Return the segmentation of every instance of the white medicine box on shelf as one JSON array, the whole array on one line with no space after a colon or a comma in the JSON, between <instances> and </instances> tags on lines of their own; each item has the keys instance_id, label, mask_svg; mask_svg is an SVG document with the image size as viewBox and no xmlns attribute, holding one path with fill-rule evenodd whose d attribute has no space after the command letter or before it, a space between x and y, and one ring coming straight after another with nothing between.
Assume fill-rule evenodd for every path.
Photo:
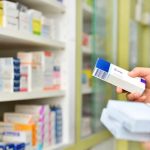
<instances>
[{"instance_id":1,"label":"white medicine box on shelf","mask_svg":"<svg viewBox=\"0 0 150 150\"><path fill-rule=\"evenodd\" d=\"M19 29L18 28L18 21L19 13L17 9L17 4L13 2L7 1L0 1L0 27L3 27L15 30Z\"/></svg>"}]
</instances>

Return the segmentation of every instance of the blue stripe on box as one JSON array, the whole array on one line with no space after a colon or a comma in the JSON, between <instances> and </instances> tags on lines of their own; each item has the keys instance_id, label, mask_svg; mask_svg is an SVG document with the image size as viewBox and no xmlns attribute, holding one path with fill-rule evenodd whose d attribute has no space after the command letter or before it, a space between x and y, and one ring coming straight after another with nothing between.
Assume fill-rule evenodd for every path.
<instances>
[{"instance_id":1,"label":"blue stripe on box","mask_svg":"<svg viewBox=\"0 0 150 150\"><path fill-rule=\"evenodd\" d=\"M100 69L106 72L108 72L110 67L110 63L101 58L99 58L96 63L96 68Z\"/></svg>"},{"instance_id":2,"label":"blue stripe on box","mask_svg":"<svg viewBox=\"0 0 150 150\"><path fill-rule=\"evenodd\" d=\"M142 79L141 78L141 82L145 84L146 84L146 80Z\"/></svg>"}]
</instances>

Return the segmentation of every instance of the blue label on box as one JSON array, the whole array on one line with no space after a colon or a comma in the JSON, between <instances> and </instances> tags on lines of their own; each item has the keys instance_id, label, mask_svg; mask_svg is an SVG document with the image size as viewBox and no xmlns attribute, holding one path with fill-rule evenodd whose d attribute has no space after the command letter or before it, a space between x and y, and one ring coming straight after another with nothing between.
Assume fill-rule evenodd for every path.
<instances>
[{"instance_id":1,"label":"blue label on box","mask_svg":"<svg viewBox=\"0 0 150 150\"><path fill-rule=\"evenodd\" d=\"M25 143L21 143L17 144L14 144L15 148L15 150L25 150Z\"/></svg>"},{"instance_id":2,"label":"blue label on box","mask_svg":"<svg viewBox=\"0 0 150 150\"><path fill-rule=\"evenodd\" d=\"M97 68L106 72L108 72L110 67L111 63L108 62L101 58L99 58L96 63L96 68Z\"/></svg>"},{"instance_id":3,"label":"blue label on box","mask_svg":"<svg viewBox=\"0 0 150 150\"><path fill-rule=\"evenodd\" d=\"M15 150L14 144L6 144L6 150Z\"/></svg>"},{"instance_id":4,"label":"blue label on box","mask_svg":"<svg viewBox=\"0 0 150 150\"><path fill-rule=\"evenodd\" d=\"M16 58L15 57L13 62L14 66L20 66L20 59Z\"/></svg>"}]
</instances>

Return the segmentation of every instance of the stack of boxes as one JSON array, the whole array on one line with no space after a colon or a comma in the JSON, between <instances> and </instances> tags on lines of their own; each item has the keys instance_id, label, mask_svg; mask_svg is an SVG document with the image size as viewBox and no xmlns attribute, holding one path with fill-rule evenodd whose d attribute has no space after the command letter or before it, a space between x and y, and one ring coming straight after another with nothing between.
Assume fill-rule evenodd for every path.
<instances>
[{"instance_id":1,"label":"stack of boxes","mask_svg":"<svg viewBox=\"0 0 150 150\"><path fill-rule=\"evenodd\" d=\"M7 1L0 1L0 27L3 27L14 30L18 30L18 20L19 14L17 8L17 4L13 2Z\"/></svg>"},{"instance_id":2,"label":"stack of boxes","mask_svg":"<svg viewBox=\"0 0 150 150\"><path fill-rule=\"evenodd\" d=\"M41 105L42 106L30 105L17 105L15 108L15 112L20 113L31 114L36 117L38 118L38 123L37 134L38 132L37 136L37 140L38 148L41 147L48 147L46 146L50 145L50 133L48 131L50 130L50 126L49 122L50 118L49 113L49 106L45 106Z\"/></svg>"},{"instance_id":3,"label":"stack of boxes","mask_svg":"<svg viewBox=\"0 0 150 150\"><path fill-rule=\"evenodd\" d=\"M57 31L58 31L59 28L58 23L54 18L48 18L43 15L42 12L38 11L39 10L29 9L24 5L20 3L11 2L9 1L3 0L1 1L0 2L0 27L3 27L9 29L17 30L23 33L30 33L36 35L41 36L45 38L50 38L56 40L56 39L58 40L59 35Z\"/></svg>"},{"instance_id":4,"label":"stack of boxes","mask_svg":"<svg viewBox=\"0 0 150 150\"><path fill-rule=\"evenodd\" d=\"M62 143L62 128L63 124L62 115L62 110L60 106L52 106L51 108L47 105L16 105L15 109L15 113L4 113L4 122L0 122L0 140L4 145L5 141L7 143L11 143L15 144L16 143L20 143L25 144L27 150L31 150L34 148L37 150L43 150L43 148ZM0 145L1 147L1 142Z\"/></svg>"},{"instance_id":5,"label":"stack of boxes","mask_svg":"<svg viewBox=\"0 0 150 150\"><path fill-rule=\"evenodd\" d=\"M3 150L23 150L27 149L25 148L25 144L23 143L10 143L4 142L0 142L0 149Z\"/></svg>"},{"instance_id":6,"label":"stack of boxes","mask_svg":"<svg viewBox=\"0 0 150 150\"><path fill-rule=\"evenodd\" d=\"M61 88L61 69L59 57L60 55L57 53L50 51L37 51L33 52L18 52L17 57L19 58L14 58L10 57L6 58L0 58L0 91L5 92L17 92L19 91L24 92L37 91L41 91L60 90Z\"/></svg>"},{"instance_id":7,"label":"stack of boxes","mask_svg":"<svg viewBox=\"0 0 150 150\"><path fill-rule=\"evenodd\" d=\"M0 71L1 69L0 74L0 91L5 92L16 92L20 90L20 61L19 59L13 58L9 57L11 58L1 58L0 61Z\"/></svg>"},{"instance_id":8,"label":"stack of boxes","mask_svg":"<svg viewBox=\"0 0 150 150\"><path fill-rule=\"evenodd\" d=\"M25 89L26 87L26 85L28 85L27 87L27 91L33 91L42 90L43 84L43 74L42 65L41 61L42 61L40 54L35 52L31 53L33 52L19 52L18 55L17 55L21 62L21 84L20 82L22 89ZM26 81L29 83L24 83L24 81ZM25 78L26 76L26 80Z\"/></svg>"},{"instance_id":9,"label":"stack of boxes","mask_svg":"<svg viewBox=\"0 0 150 150\"><path fill-rule=\"evenodd\" d=\"M140 102L132 102L113 100L109 100L106 108L104 109L103 110L101 117L101 121L104 125L113 135L116 139L121 140L119 139L124 140L140 142L149 142L150 140L150 125L149 127L150 121L150 116L149 118L150 109L149 104L144 103Z\"/></svg>"},{"instance_id":10,"label":"stack of boxes","mask_svg":"<svg viewBox=\"0 0 150 150\"><path fill-rule=\"evenodd\" d=\"M28 91L43 90L47 91L48 90L60 90L61 86L59 85L61 84L60 81L61 75L60 65L58 62L56 65L57 58L55 54L50 51L41 51L37 52L20 52L18 53L18 57L21 61L21 91ZM28 84L28 88L27 86Z\"/></svg>"},{"instance_id":11,"label":"stack of boxes","mask_svg":"<svg viewBox=\"0 0 150 150\"><path fill-rule=\"evenodd\" d=\"M30 149L32 149L32 146L35 146L36 142L35 135L35 124L36 120L35 119L32 115L28 114L12 113L4 113L4 123L0 123L2 124L1 128L5 129L4 130L2 138L2 141L7 142L23 142L25 143L27 148ZM7 125L8 126L8 123L12 124L8 127L6 128ZM11 126L11 130L10 128ZM6 122L6 125L5 124Z\"/></svg>"},{"instance_id":12,"label":"stack of boxes","mask_svg":"<svg viewBox=\"0 0 150 150\"><path fill-rule=\"evenodd\" d=\"M51 111L55 117L55 121L53 121L54 123L52 126L53 131L56 131L54 132L53 133L53 134L55 138L56 141L54 142L57 143L57 144L62 142L62 112L61 107L57 106L59 107L54 106L52 108L51 106Z\"/></svg>"}]
</instances>

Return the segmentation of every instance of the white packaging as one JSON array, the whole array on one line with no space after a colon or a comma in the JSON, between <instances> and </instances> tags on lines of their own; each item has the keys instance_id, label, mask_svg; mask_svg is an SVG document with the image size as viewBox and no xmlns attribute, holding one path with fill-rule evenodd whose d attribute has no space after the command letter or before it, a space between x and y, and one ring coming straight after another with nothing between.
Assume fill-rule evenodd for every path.
<instances>
[{"instance_id":1,"label":"white packaging","mask_svg":"<svg viewBox=\"0 0 150 150\"><path fill-rule=\"evenodd\" d=\"M28 91L28 92L33 90L32 87L32 57L31 53L27 53L19 52L18 54L17 52L17 57L19 58L21 63L20 70L21 77L20 80L20 91L24 92L27 91Z\"/></svg>"},{"instance_id":2,"label":"white packaging","mask_svg":"<svg viewBox=\"0 0 150 150\"><path fill-rule=\"evenodd\" d=\"M42 19L42 36L47 38L50 37L50 20L47 18L43 16Z\"/></svg>"},{"instance_id":3,"label":"white packaging","mask_svg":"<svg viewBox=\"0 0 150 150\"><path fill-rule=\"evenodd\" d=\"M25 65L21 64L20 69L20 77L21 75L20 80L20 91L23 92L31 91L31 84L30 86L31 80L31 72L32 68L31 65Z\"/></svg>"},{"instance_id":4,"label":"white packaging","mask_svg":"<svg viewBox=\"0 0 150 150\"><path fill-rule=\"evenodd\" d=\"M32 52L19 52L17 56L18 56L19 59L20 57L21 65L25 66L29 66L28 69L28 74L27 72L28 78L28 90L31 91L41 91L43 88L43 75L42 60L40 55L38 54L40 53ZM22 75L22 72L21 73Z\"/></svg>"},{"instance_id":5,"label":"white packaging","mask_svg":"<svg viewBox=\"0 0 150 150\"><path fill-rule=\"evenodd\" d=\"M28 114L14 113L4 113L4 122L12 123L16 123L29 124L35 124L33 123L37 122L37 118L35 116Z\"/></svg>"},{"instance_id":6,"label":"white packaging","mask_svg":"<svg viewBox=\"0 0 150 150\"><path fill-rule=\"evenodd\" d=\"M20 113L29 113L33 115L38 115L38 122L42 123L41 124L41 127L37 130L40 130L40 132L38 131L39 134L37 135L42 138L43 135L43 141L42 139L44 146L48 146L49 144L49 134L51 134L47 131L49 131L49 126L50 128L49 124L50 120L49 122L49 106L47 105L16 105L15 108L15 112Z\"/></svg>"},{"instance_id":7,"label":"white packaging","mask_svg":"<svg viewBox=\"0 0 150 150\"><path fill-rule=\"evenodd\" d=\"M13 85L14 81L11 79L0 79L0 91L3 92L14 92L14 83Z\"/></svg>"},{"instance_id":8,"label":"white packaging","mask_svg":"<svg viewBox=\"0 0 150 150\"><path fill-rule=\"evenodd\" d=\"M5 132L10 131L14 131L14 127L12 123L0 122L0 141L2 141L4 131Z\"/></svg>"},{"instance_id":9,"label":"white packaging","mask_svg":"<svg viewBox=\"0 0 150 150\"><path fill-rule=\"evenodd\" d=\"M128 76L128 71L119 67L108 62L103 59L99 58L96 63L95 68L93 72L93 76L95 76L95 77L105 81L121 88L129 92L133 93L137 93L142 94L144 92L146 84L146 81L143 79L138 77L134 78Z\"/></svg>"},{"instance_id":10,"label":"white packaging","mask_svg":"<svg viewBox=\"0 0 150 150\"><path fill-rule=\"evenodd\" d=\"M6 128L6 130L11 131L9 130L13 130L13 124L11 123L4 122L0 122L0 128Z\"/></svg>"},{"instance_id":11,"label":"white packaging","mask_svg":"<svg viewBox=\"0 0 150 150\"><path fill-rule=\"evenodd\" d=\"M43 116L45 114L45 110L43 105L16 105L15 108L15 112L20 113L27 113L35 115L36 114L40 116Z\"/></svg>"},{"instance_id":12,"label":"white packaging","mask_svg":"<svg viewBox=\"0 0 150 150\"><path fill-rule=\"evenodd\" d=\"M18 52L17 54L17 58L19 58L21 62L21 64L32 64L32 61L33 57L30 52Z\"/></svg>"},{"instance_id":13,"label":"white packaging","mask_svg":"<svg viewBox=\"0 0 150 150\"><path fill-rule=\"evenodd\" d=\"M17 3L5 0L3 0L0 2L4 8L11 9L17 9Z\"/></svg>"},{"instance_id":14,"label":"white packaging","mask_svg":"<svg viewBox=\"0 0 150 150\"><path fill-rule=\"evenodd\" d=\"M113 135L114 136L116 137L114 138L126 140L137 141L141 142L150 141L150 134L148 133L135 133L131 132L123 127L121 123L120 123L114 119L110 117L109 116L108 111L107 113L107 109L104 109L101 117L101 121Z\"/></svg>"},{"instance_id":15,"label":"white packaging","mask_svg":"<svg viewBox=\"0 0 150 150\"><path fill-rule=\"evenodd\" d=\"M110 117L116 120L122 124L122 126L129 130L131 132L146 133L150 133L150 125L149 127L150 121L150 106L146 104L142 103L134 102L123 102L110 100L108 103L107 107L107 111L109 112Z\"/></svg>"},{"instance_id":16,"label":"white packaging","mask_svg":"<svg viewBox=\"0 0 150 150\"><path fill-rule=\"evenodd\" d=\"M17 19L19 17L18 13L19 15L19 11L16 9L3 9L3 15L4 13L3 17L5 17L8 18L6 17Z\"/></svg>"},{"instance_id":17,"label":"white packaging","mask_svg":"<svg viewBox=\"0 0 150 150\"><path fill-rule=\"evenodd\" d=\"M3 12L3 15L8 17L17 18L19 13L18 12L17 8L17 4L13 2L7 1L0 1L0 4L2 8L1 8Z\"/></svg>"},{"instance_id":18,"label":"white packaging","mask_svg":"<svg viewBox=\"0 0 150 150\"><path fill-rule=\"evenodd\" d=\"M16 18L11 17L7 16L4 16L3 19L3 26L1 26L8 29L17 30L18 30L18 19Z\"/></svg>"},{"instance_id":19,"label":"white packaging","mask_svg":"<svg viewBox=\"0 0 150 150\"><path fill-rule=\"evenodd\" d=\"M31 33L34 33L40 35L41 34L42 26L42 13L39 11L32 9L28 10L27 12L29 16L29 29ZM35 24L37 25L34 25Z\"/></svg>"},{"instance_id":20,"label":"white packaging","mask_svg":"<svg viewBox=\"0 0 150 150\"><path fill-rule=\"evenodd\" d=\"M27 12L20 12L19 15L19 30L22 32L29 32L29 16Z\"/></svg>"},{"instance_id":21,"label":"white packaging","mask_svg":"<svg viewBox=\"0 0 150 150\"><path fill-rule=\"evenodd\" d=\"M6 142L22 142L26 144L26 149L29 150L33 150L32 145L32 137L31 132L27 132L26 130L26 132L22 131L7 131L9 132L5 132L3 135L3 141Z\"/></svg>"},{"instance_id":22,"label":"white packaging","mask_svg":"<svg viewBox=\"0 0 150 150\"><path fill-rule=\"evenodd\" d=\"M7 79L14 79L14 59L9 57L5 58L0 58L0 78Z\"/></svg>"},{"instance_id":23,"label":"white packaging","mask_svg":"<svg viewBox=\"0 0 150 150\"><path fill-rule=\"evenodd\" d=\"M54 40L58 39L57 40L60 38L59 35L59 28L57 23L56 20L52 19L49 20L50 24L50 38Z\"/></svg>"},{"instance_id":24,"label":"white packaging","mask_svg":"<svg viewBox=\"0 0 150 150\"><path fill-rule=\"evenodd\" d=\"M32 18L39 20L41 20L42 16L42 12L32 9L30 9L27 11L29 15L31 15Z\"/></svg>"}]
</instances>

